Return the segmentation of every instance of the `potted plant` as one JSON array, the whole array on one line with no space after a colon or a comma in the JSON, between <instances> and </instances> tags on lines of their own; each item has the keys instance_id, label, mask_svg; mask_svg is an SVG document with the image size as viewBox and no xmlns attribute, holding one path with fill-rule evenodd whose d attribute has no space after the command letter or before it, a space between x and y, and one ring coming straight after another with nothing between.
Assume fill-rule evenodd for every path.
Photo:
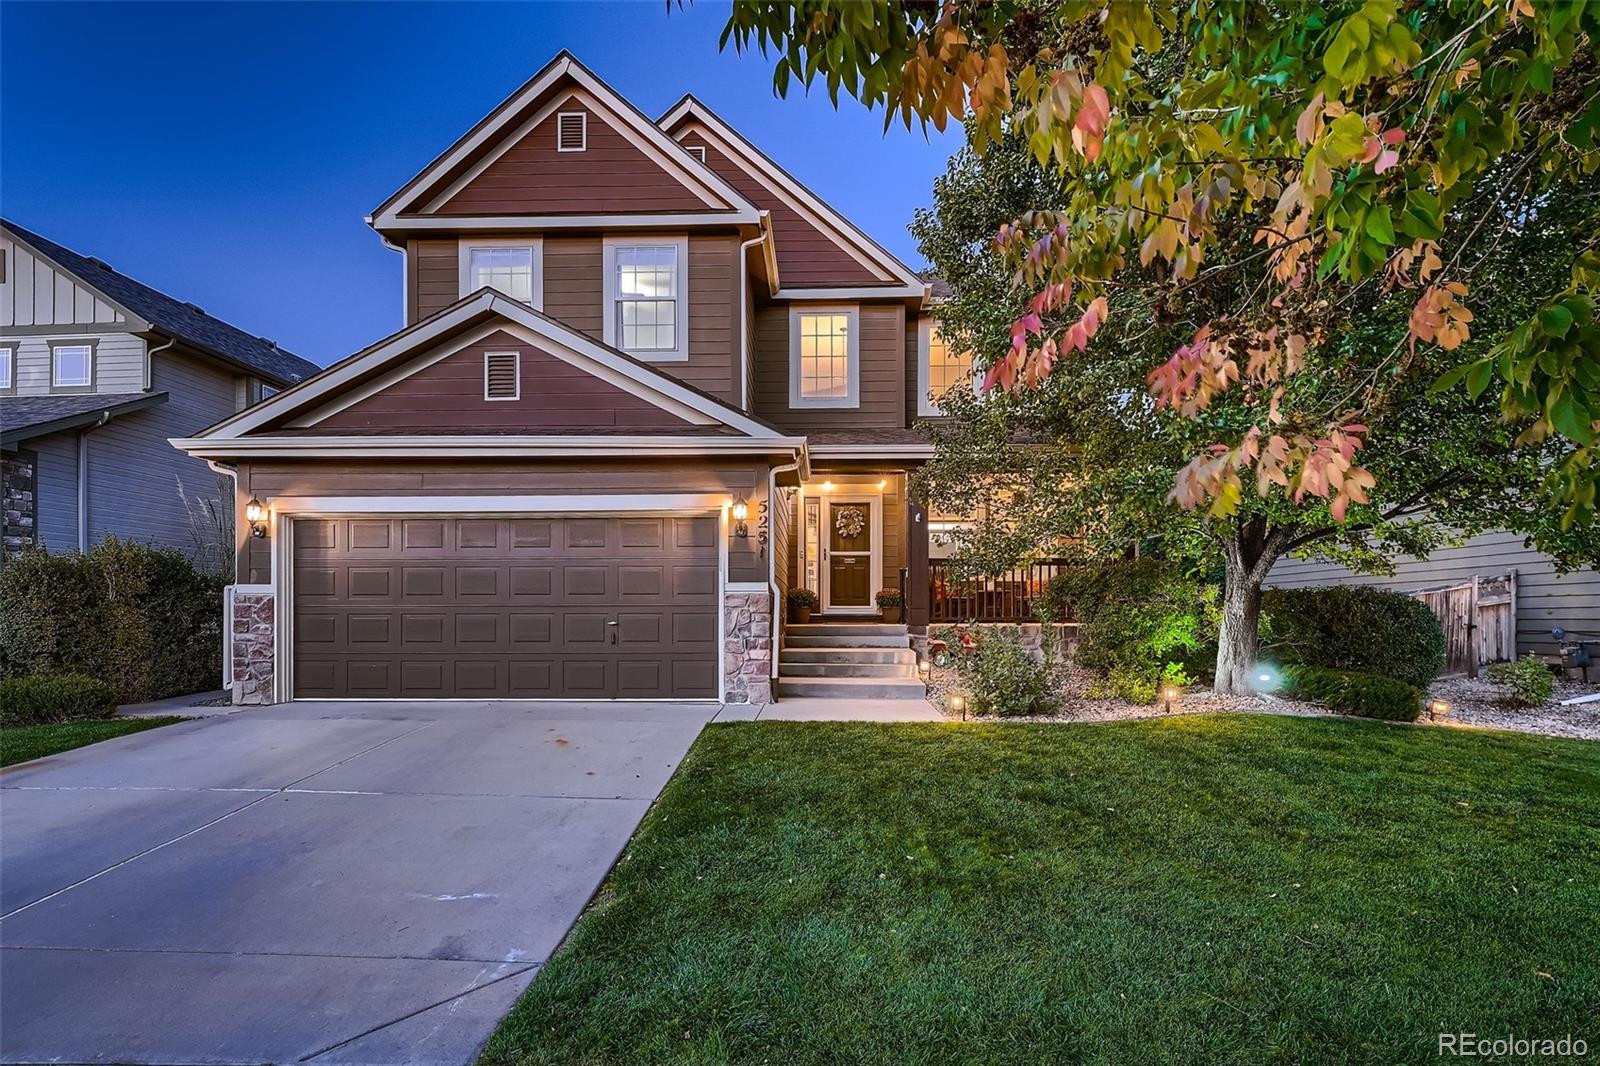
<instances>
[{"instance_id":1,"label":"potted plant","mask_svg":"<svg viewBox=\"0 0 1600 1066\"><path fill-rule=\"evenodd\" d=\"M786 597L791 624L804 624L809 623L812 611L817 606L817 595L809 589L803 588L795 588L789 590Z\"/></svg>"},{"instance_id":2,"label":"potted plant","mask_svg":"<svg viewBox=\"0 0 1600 1066\"><path fill-rule=\"evenodd\" d=\"M878 591L875 596L876 604L880 609L884 621L891 624L900 622L903 605L903 598L900 589L887 588Z\"/></svg>"}]
</instances>

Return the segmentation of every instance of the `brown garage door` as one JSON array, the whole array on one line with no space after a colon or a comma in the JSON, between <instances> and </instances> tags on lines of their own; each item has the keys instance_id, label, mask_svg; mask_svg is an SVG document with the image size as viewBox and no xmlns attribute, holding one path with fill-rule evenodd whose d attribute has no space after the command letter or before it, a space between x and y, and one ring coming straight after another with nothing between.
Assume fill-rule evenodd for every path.
<instances>
[{"instance_id":1,"label":"brown garage door","mask_svg":"<svg viewBox=\"0 0 1600 1066\"><path fill-rule=\"evenodd\" d=\"M717 694L718 584L717 521L710 517L508 517L297 518L293 524L293 691L296 698L715 698Z\"/></svg>"}]
</instances>

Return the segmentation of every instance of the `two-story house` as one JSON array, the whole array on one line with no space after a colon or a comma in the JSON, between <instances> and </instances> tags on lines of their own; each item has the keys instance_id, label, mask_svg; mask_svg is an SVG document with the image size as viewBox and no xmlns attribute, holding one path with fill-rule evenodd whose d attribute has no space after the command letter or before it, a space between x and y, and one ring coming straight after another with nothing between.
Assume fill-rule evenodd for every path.
<instances>
[{"instance_id":1,"label":"two-story house","mask_svg":"<svg viewBox=\"0 0 1600 1066\"><path fill-rule=\"evenodd\" d=\"M116 271L100 261L0 219L0 479L3 483L4 547L8 554L31 546L84 552L109 534L210 556L232 540L217 474L203 461L174 452L167 439L191 434L319 371L316 365Z\"/></svg>"},{"instance_id":2,"label":"two-story house","mask_svg":"<svg viewBox=\"0 0 1600 1066\"><path fill-rule=\"evenodd\" d=\"M779 605L790 586L813 588L827 617L875 616L874 593L926 568L928 521L906 492L907 473L931 452L914 427L946 383L971 370L940 344L927 316L930 286L692 97L652 121L564 52L371 213L368 224L404 257L406 328L178 446L235 471L241 520L238 580L232 598L236 698L244 703L304 698L692 698L767 701L778 673ZM926 579L906 583L910 627L927 625ZM898 651L856 674L916 678Z\"/></svg>"}]
</instances>

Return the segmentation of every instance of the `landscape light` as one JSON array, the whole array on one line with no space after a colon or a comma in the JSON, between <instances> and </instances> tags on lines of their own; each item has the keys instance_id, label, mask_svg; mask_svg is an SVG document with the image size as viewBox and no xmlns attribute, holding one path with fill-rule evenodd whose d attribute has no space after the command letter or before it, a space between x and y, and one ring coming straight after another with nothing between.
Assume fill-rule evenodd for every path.
<instances>
[{"instance_id":1,"label":"landscape light","mask_svg":"<svg viewBox=\"0 0 1600 1066\"><path fill-rule=\"evenodd\" d=\"M1179 699L1181 695L1181 691L1177 686L1169 684L1163 687L1162 692L1165 713L1171 713L1174 705Z\"/></svg>"},{"instance_id":2,"label":"landscape light","mask_svg":"<svg viewBox=\"0 0 1600 1066\"><path fill-rule=\"evenodd\" d=\"M926 657L918 659L918 669L919 673L926 675L930 673L932 664Z\"/></svg>"},{"instance_id":3,"label":"landscape light","mask_svg":"<svg viewBox=\"0 0 1600 1066\"><path fill-rule=\"evenodd\" d=\"M1269 692L1277 690L1282 684L1281 674L1276 667L1270 664L1258 664L1252 668L1252 684L1258 691Z\"/></svg>"},{"instance_id":4,"label":"landscape light","mask_svg":"<svg viewBox=\"0 0 1600 1066\"><path fill-rule=\"evenodd\" d=\"M960 714L962 721L966 720L967 703L965 697L959 694L952 694L949 698L948 702L950 710Z\"/></svg>"},{"instance_id":5,"label":"landscape light","mask_svg":"<svg viewBox=\"0 0 1600 1066\"><path fill-rule=\"evenodd\" d=\"M1431 720L1437 720L1447 718L1451 710L1451 705L1448 701L1441 699L1433 699L1428 702L1428 709Z\"/></svg>"}]
</instances>

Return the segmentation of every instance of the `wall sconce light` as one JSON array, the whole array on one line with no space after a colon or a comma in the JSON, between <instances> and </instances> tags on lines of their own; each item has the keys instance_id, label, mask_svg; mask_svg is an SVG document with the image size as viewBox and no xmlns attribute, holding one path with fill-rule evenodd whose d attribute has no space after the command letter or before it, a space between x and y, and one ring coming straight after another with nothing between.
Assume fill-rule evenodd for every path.
<instances>
[{"instance_id":1,"label":"wall sconce light","mask_svg":"<svg viewBox=\"0 0 1600 1066\"><path fill-rule=\"evenodd\" d=\"M823 492L832 492L835 486L833 482L829 481L825 481L821 487Z\"/></svg>"},{"instance_id":2,"label":"wall sconce light","mask_svg":"<svg viewBox=\"0 0 1600 1066\"><path fill-rule=\"evenodd\" d=\"M252 536L256 538L262 538L266 536L267 530L267 508L253 495L245 506L245 516L250 526Z\"/></svg>"},{"instance_id":3,"label":"wall sconce light","mask_svg":"<svg viewBox=\"0 0 1600 1066\"><path fill-rule=\"evenodd\" d=\"M1175 704L1177 703L1181 696L1181 691L1176 685L1164 685L1161 693L1164 706L1164 713L1171 713Z\"/></svg>"},{"instance_id":4,"label":"wall sconce light","mask_svg":"<svg viewBox=\"0 0 1600 1066\"><path fill-rule=\"evenodd\" d=\"M735 535L741 538L748 538L749 530L747 522L748 514L748 505L744 497L740 495L734 501L731 508L731 515L736 524L735 529Z\"/></svg>"},{"instance_id":5,"label":"wall sconce light","mask_svg":"<svg viewBox=\"0 0 1600 1066\"><path fill-rule=\"evenodd\" d=\"M876 488L880 491L887 490L888 484L887 478L879 481Z\"/></svg>"},{"instance_id":6,"label":"wall sconce light","mask_svg":"<svg viewBox=\"0 0 1600 1066\"><path fill-rule=\"evenodd\" d=\"M949 709L954 712L959 714L962 721L966 721L967 703L966 698L959 694L952 694L948 700Z\"/></svg>"},{"instance_id":7,"label":"wall sconce light","mask_svg":"<svg viewBox=\"0 0 1600 1066\"><path fill-rule=\"evenodd\" d=\"M1448 701L1441 699L1432 699L1427 704L1430 720L1439 720L1448 718L1452 708Z\"/></svg>"}]
</instances>

